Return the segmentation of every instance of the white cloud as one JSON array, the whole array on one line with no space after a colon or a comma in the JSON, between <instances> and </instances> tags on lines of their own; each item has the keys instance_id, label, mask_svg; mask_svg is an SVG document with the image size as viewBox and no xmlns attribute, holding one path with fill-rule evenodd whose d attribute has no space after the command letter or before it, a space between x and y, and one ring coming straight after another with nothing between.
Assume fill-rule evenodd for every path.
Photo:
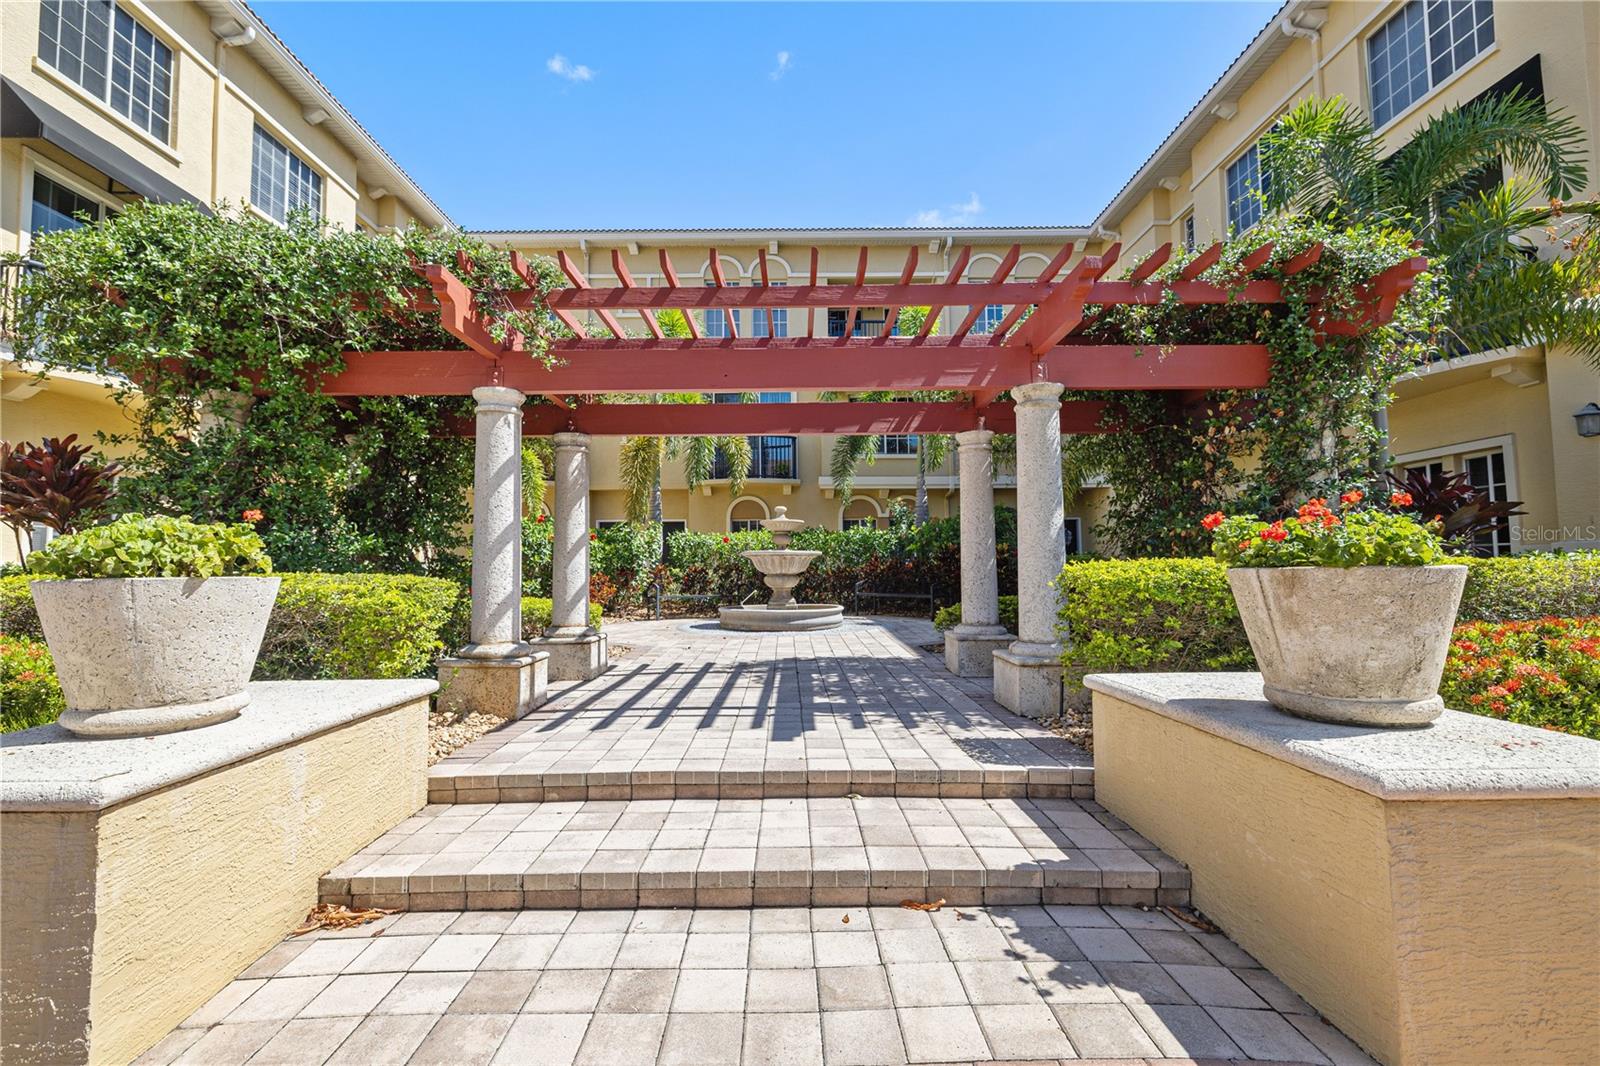
<instances>
[{"instance_id":1,"label":"white cloud","mask_svg":"<svg viewBox=\"0 0 1600 1066\"><path fill-rule=\"evenodd\" d=\"M775 67L769 74L771 80L779 80L788 72L791 62L791 54L787 50L777 51Z\"/></svg>"},{"instance_id":2,"label":"white cloud","mask_svg":"<svg viewBox=\"0 0 1600 1066\"><path fill-rule=\"evenodd\" d=\"M969 225L983 212L984 208L977 193L973 191L966 202L917 212L909 219L909 224L919 226Z\"/></svg>"},{"instance_id":3,"label":"white cloud","mask_svg":"<svg viewBox=\"0 0 1600 1066\"><path fill-rule=\"evenodd\" d=\"M550 73L574 82L588 82L594 78L596 72L584 64L572 64L564 55L556 54L547 60L546 67Z\"/></svg>"}]
</instances>

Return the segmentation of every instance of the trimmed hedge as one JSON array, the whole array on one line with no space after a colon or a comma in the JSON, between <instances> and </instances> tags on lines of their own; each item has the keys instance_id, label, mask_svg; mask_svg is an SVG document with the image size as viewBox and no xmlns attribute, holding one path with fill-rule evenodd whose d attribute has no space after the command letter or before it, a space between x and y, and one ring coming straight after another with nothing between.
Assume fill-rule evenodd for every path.
<instances>
[{"instance_id":1,"label":"trimmed hedge","mask_svg":"<svg viewBox=\"0 0 1600 1066\"><path fill-rule=\"evenodd\" d=\"M406 575L291 573L279 575L283 582L267 628L254 676L260 680L297 679L397 678L430 674L439 655L464 642L470 615L470 600L460 585L444 579Z\"/></svg>"},{"instance_id":2,"label":"trimmed hedge","mask_svg":"<svg viewBox=\"0 0 1600 1066\"><path fill-rule=\"evenodd\" d=\"M550 598L529 596L524 596L521 601L524 639L529 640L537 638L550 625L553 611L553 602ZM589 624L599 629L602 624L602 606L598 603L591 601L589 609Z\"/></svg>"},{"instance_id":3,"label":"trimmed hedge","mask_svg":"<svg viewBox=\"0 0 1600 1066\"><path fill-rule=\"evenodd\" d=\"M998 601L999 623L1014 634L1018 623L1019 601L1017 596L1001 595ZM961 623L961 605L957 603L940 609L935 613L934 622L935 628L941 632L954 628Z\"/></svg>"},{"instance_id":4,"label":"trimmed hedge","mask_svg":"<svg viewBox=\"0 0 1600 1066\"><path fill-rule=\"evenodd\" d=\"M1469 566L1469 574L1458 615L1458 621L1526 621L1547 617L1580 618L1600 615L1600 550L1557 554L1526 554L1491 558L1470 558L1462 560Z\"/></svg>"}]
</instances>

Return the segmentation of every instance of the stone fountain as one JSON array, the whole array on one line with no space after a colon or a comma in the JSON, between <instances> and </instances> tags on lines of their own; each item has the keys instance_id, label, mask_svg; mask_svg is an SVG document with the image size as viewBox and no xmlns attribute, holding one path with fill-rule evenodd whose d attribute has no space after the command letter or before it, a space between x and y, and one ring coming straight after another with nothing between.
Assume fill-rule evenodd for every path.
<instances>
[{"instance_id":1,"label":"stone fountain","mask_svg":"<svg viewBox=\"0 0 1600 1066\"><path fill-rule=\"evenodd\" d=\"M773 591L768 604L728 606L719 608L721 624L726 629L742 631L772 632L817 630L835 627L843 621L843 607L837 604L805 604L794 602L793 590L811 563L823 553L818 551L792 549L788 547L792 535L807 524L803 520L787 517L787 507L778 506L773 517L760 522L761 526L772 534L774 548L741 552L762 575L764 583Z\"/></svg>"}]
</instances>

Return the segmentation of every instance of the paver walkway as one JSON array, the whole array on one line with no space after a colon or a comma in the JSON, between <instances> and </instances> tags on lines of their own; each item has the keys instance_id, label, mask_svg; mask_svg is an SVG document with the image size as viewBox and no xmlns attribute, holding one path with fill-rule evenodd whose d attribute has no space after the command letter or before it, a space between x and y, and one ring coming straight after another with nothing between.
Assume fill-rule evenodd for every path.
<instances>
[{"instance_id":1,"label":"paver walkway","mask_svg":"<svg viewBox=\"0 0 1600 1066\"><path fill-rule=\"evenodd\" d=\"M860 1066L930 1062L1216 1059L1370 1066L1371 1060L1225 937L1196 932L1162 914L1130 907L945 908L932 914L898 908L420 912L396 916L359 929L289 940L269 952L141 1060L142 1065L243 1063L561 1066Z\"/></svg>"},{"instance_id":2,"label":"paver walkway","mask_svg":"<svg viewBox=\"0 0 1600 1066\"><path fill-rule=\"evenodd\" d=\"M730 635L698 622L613 625L610 639L628 650L606 676L562 689L534 715L483 737L432 769L429 805L322 879L323 899L407 910L366 927L280 943L139 1061L150 1064L296 1063L613 1066L871 1066L906 1063L1225 1060L1367 1065L1370 1060L1232 942L1153 906L1187 902L1188 872L1094 802L1089 756L1032 722L1008 714L988 697L988 679L955 679L919 645L936 639L927 623L853 620L837 630L804 636ZM894 905L906 899L947 901L934 913Z\"/></svg>"},{"instance_id":3,"label":"paver walkway","mask_svg":"<svg viewBox=\"0 0 1600 1066\"><path fill-rule=\"evenodd\" d=\"M926 621L852 619L838 629L799 635L729 633L704 620L623 623L607 626L611 642L629 651L596 681L562 688L534 714L463 747L430 770L430 799L437 803L690 797L897 795L1080 797L1092 794L1092 761L1085 752L1028 719L1012 715L991 699L989 678L957 679L936 659L913 645L938 639Z\"/></svg>"}]
</instances>

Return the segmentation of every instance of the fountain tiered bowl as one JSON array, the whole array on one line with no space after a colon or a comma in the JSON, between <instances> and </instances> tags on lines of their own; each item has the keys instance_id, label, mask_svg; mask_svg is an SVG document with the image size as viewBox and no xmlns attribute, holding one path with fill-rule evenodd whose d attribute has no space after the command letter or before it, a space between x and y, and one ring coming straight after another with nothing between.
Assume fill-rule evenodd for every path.
<instances>
[{"instance_id":1,"label":"fountain tiered bowl","mask_svg":"<svg viewBox=\"0 0 1600 1066\"><path fill-rule=\"evenodd\" d=\"M787 507L779 506L772 517L759 523L773 535L774 548L745 551L740 554L750 561L773 594L766 604L725 606L719 608L720 625L729 630L759 632L809 631L835 627L843 621L843 607L837 604L805 604L794 601L793 590L806 570L822 553L817 551L790 549L788 545L792 534L807 524L802 520L787 517Z\"/></svg>"}]
</instances>

